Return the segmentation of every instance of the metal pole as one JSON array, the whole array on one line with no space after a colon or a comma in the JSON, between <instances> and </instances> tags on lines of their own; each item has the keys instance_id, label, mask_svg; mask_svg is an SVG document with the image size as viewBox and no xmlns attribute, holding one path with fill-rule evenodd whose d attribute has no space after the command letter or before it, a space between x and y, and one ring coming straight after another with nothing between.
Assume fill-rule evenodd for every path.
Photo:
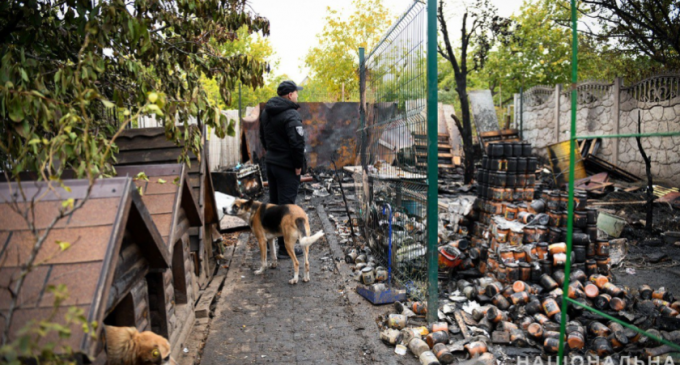
<instances>
[{"instance_id":1,"label":"metal pole","mask_svg":"<svg viewBox=\"0 0 680 365\"><path fill-rule=\"evenodd\" d=\"M365 114L365 105L366 101L365 98L366 78L365 72L366 68L365 61L365 50L362 46L359 49L359 59L360 83L359 87L360 97L360 128L361 132L360 137L360 159L362 167L362 173L367 174L366 165L367 165L366 156L366 145Z\"/></svg>"},{"instance_id":2,"label":"metal pole","mask_svg":"<svg viewBox=\"0 0 680 365\"><path fill-rule=\"evenodd\" d=\"M574 195L574 186L575 152L576 145L575 142L576 129L577 95L576 87L578 79L577 74L577 51L578 47L577 30L577 22L575 0L571 0L572 34L572 69L571 102L571 118L570 141L570 154L569 181L568 185L569 197L568 203L567 246L565 268L565 278L563 288L561 311L560 338L558 356L558 365L563 364L564 346L564 337L566 333L566 321L568 304L566 292L568 294L571 260L573 231Z\"/></svg>"},{"instance_id":3,"label":"metal pole","mask_svg":"<svg viewBox=\"0 0 680 365\"><path fill-rule=\"evenodd\" d=\"M428 185L427 190L427 203L428 243L427 247L428 269L428 290L427 319L429 323L437 320L438 302L438 197L438 108L437 81L437 39L436 0L427 0L427 133L428 137L427 176Z\"/></svg>"},{"instance_id":4,"label":"metal pole","mask_svg":"<svg viewBox=\"0 0 680 365\"><path fill-rule=\"evenodd\" d=\"M240 124L240 119L242 116L242 97L241 86L241 82L239 82L239 90L238 88L239 94L239 101L238 105L239 113L239 126Z\"/></svg>"}]
</instances>

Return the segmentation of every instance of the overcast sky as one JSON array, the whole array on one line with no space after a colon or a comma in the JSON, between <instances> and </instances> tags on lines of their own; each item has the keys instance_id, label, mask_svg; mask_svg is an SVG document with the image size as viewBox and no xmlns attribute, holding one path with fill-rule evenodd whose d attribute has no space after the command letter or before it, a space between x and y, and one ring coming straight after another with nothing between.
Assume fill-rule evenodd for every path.
<instances>
[{"instance_id":1,"label":"overcast sky","mask_svg":"<svg viewBox=\"0 0 680 365\"><path fill-rule=\"evenodd\" d=\"M309 49L317 44L316 35L323 30L325 13L328 6L337 9L344 9L347 16L352 8L351 0L250 0L249 3L256 12L270 20L271 24L271 34L269 38L280 61L280 65L276 72L278 74L286 74L296 82L300 82L308 74L308 70L299 68L303 63L303 59ZM523 0L490 0L499 10L499 15L508 16L519 10ZM384 0L383 2L391 11L395 17L404 12L414 0ZM452 18L449 29L459 29L460 25ZM454 10L450 8L447 13Z\"/></svg>"}]
</instances>

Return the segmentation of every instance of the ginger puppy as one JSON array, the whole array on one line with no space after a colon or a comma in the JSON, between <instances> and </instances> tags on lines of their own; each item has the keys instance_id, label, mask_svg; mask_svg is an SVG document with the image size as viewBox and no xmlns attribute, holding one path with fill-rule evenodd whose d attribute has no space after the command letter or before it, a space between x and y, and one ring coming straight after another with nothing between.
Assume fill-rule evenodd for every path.
<instances>
[{"instance_id":1,"label":"ginger puppy","mask_svg":"<svg viewBox=\"0 0 680 365\"><path fill-rule=\"evenodd\" d=\"M169 340L150 331L139 332L135 327L125 327L105 326L106 336L106 343L107 365L167 365L174 364L174 360L170 357L171 351Z\"/></svg>"}]
</instances>

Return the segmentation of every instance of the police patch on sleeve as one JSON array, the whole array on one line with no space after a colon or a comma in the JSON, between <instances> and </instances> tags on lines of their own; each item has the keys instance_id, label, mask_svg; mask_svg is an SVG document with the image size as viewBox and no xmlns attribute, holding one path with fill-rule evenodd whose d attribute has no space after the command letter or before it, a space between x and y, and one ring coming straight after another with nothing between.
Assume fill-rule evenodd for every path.
<instances>
[{"instance_id":1,"label":"police patch on sleeve","mask_svg":"<svg viewBox=\"0 0 680 365\"><path fill-rule=\"evenodd\" d=\"M304 136L304 130L302 126L297 126L295 127L297 132L300 136Z\"/></svg>"}]
</instances>

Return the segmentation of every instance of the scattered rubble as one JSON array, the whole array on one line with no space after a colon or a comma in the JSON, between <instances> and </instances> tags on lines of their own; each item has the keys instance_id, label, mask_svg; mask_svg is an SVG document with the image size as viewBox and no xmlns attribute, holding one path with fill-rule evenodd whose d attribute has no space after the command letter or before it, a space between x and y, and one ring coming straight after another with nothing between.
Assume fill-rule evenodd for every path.
<instances>
[{"instance_id":1,"label":"scattered rubble","mask_svg":"<svg viewBox=\"0 0 680 365\"><path fill-rule=\"evenodd\" d=\"M568 193L557 189L550 168L538 165L538 160L530 155L531 144L501 141L489 144L476 177L476 185L467 185L440 177L439 267L440 279L439 322L427 324L425 302L398 300L381 301L379 294L389 289L411 294L414 288L400 288L391 281L387 257L423 257L427 249L424 244L426 221L407 206L393 214L376 208L368 214L380 236L363 230L364 236L352 233L351 227L358 228L362 212L355 212L356 186L347 167L336 178L332 171L312 173L318 182L304 185L306 195L323 196L330 221L335 224L338 241L346 247L344 260L353 271L358 292L369 291L363 296L375 304L395 302L394 310L377 318L381 341L394 348L397 356L414 355L424 364L474 363L497 364L524 358L547 360L556 355L559 344L559 321L566 315L567 327L565 339L567 356L617 361L623 357L664 361L677 357L672 348L575 305L570 305L566 314L561 311L562 295L616 318L631 323L658 337L680 344L680 320L676 319L680 306L668 288L643 285L631 287L618 283L610 268L619 266L624 275L636 276L639 265L625 263L631 247L635 247L637 260L650 264L675 261L663 252L646 251L640 256L640 247L651 244L670 245L680 242L680 224L652 237L644 237L636 233L644 224L638 211L644 202L644 189L612 179L612 170L596 172L578 182L574 197L574 225L571 276L565 277ZM664 222L677 221L672 202L678 189L661 189L658 197L669 197L656 208L669 210L660 219ZM409 238L399 248L391 250L389 237ZM391 173L391 166L378 165L373 173ZM449 177L461 178L460 170L448 169ZM342 201L339 183L345 189L349 203ZM562 291L565 280L569 283L567 294ZM399 176L407 176L406 172L396 171ZM347 212L360 216L350 219ZM382 199L377 191L375 200Z\"/></svg>"},{"instance_id":2,"label":"scattered rubble","mask_svg":"<svg viewBox=\"0 0 680 365\"><path fill-rule=\"evenodd\" d=\"M606 185L605 175L600 175L581 183L587 189L576 191L571 276L565 277L568 193L552 189L536 177L543 175L535 159L521 148L527 143L489 143L489 152L477 174L477 185L469 187L456 186L440 197L440 244L439 251L440 281L439 322L428 325L425 319L426 302L396 302L395 312L378 318L381 339L400 355L410 352L424 364L464 363L466 359L492 364L522 357L546 359L556 356L559 347L560 319L567 316L566 355L575 357L619 360L622 356L663 361L674 349L575 305L570 305L567 313L560 312L563 295L611 316L636 325L654 335L679 343L680 321L675 321L680 305L669 291L662 287L654 289L644 285L636 289L618 285L610 271L612 265L620 265L628 253L628 238L618 238L629 221L624 218L614 227L601 219L600 208L588 200L590 191L599 196L617 184ZM357 271L357 280L364 280L359 271L376 266L370 250L349 250L346 259ZM562 292L564 281L569 282L567 294ZM392 217L392 224L398 223L398 217ZM652 260L659 261L665 256L659 255Z\"/></svg>"}]
</instances>

